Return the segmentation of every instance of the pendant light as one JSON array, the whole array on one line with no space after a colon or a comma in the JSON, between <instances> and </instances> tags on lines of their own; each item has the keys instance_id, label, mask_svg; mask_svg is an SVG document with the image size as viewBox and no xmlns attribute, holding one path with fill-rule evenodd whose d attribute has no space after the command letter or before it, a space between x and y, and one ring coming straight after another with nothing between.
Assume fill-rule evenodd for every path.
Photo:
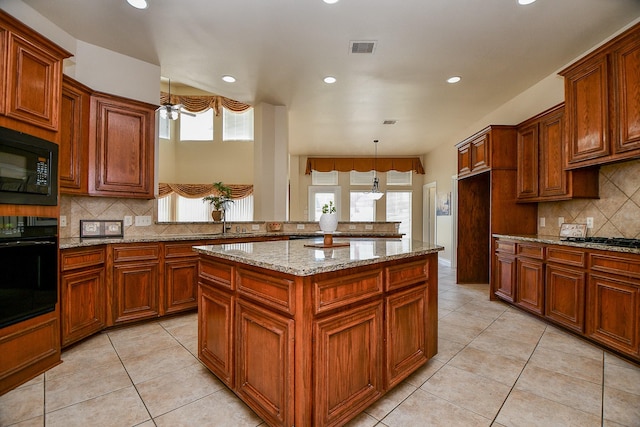
<instances>
[{"instance_id":1,"label":"pendant light","mask_svg":"<svg viewBox=\"0 0 640 427\"><path fill-rule=\"evenodd\" d=\"M378 200L383 197L384 193L380 192L379 187L379 181L377 177L377 148L378 140L374 140L375 153L374 162L374 174L373 185L371 191L367 194L368 198L374 200Z\"/></svg>"}]
</instances>

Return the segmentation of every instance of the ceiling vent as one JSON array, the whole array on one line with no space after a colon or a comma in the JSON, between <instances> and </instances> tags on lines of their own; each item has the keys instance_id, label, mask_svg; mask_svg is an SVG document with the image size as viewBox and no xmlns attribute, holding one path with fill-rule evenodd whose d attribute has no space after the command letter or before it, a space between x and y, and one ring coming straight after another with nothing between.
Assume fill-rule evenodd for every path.
<instances>
[{"instance_id":1,"label":"ceiling vent","mask_svg":"<svg viewBox=\"0 0 640 427\"><path fill-rule=\"evenodd\" d=\"M376 46L376 41L350 41L350 53L355 54L373 54L375 50Z\"/></svg>"},{"instance_id":2,"label":"ceiling vent","mask_svg":"<svg viewBox=\"0 0 640 427\"><path fill-rule=\"evenodd\" d=\"M393 125L397 123L397 120L384 120L383 123L385 125Z\"/></svg>"}]
</instances>

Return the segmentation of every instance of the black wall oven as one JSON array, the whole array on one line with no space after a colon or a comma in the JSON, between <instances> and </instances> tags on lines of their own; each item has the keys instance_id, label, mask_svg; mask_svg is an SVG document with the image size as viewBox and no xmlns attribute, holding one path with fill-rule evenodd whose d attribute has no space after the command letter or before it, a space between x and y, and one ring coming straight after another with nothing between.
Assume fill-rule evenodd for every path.
<instances>
[{"instance_id":1,"label":"black wall oven","mask_svg":"<svg viewBox=\"0 0 640 427\"><path fill-rule=\"evenodd\" d=\"M0 216L0 329L13 324L54 310L58 295L57 286L57 269L58 235L57 218L14 216Z\"/></svg>"}]
</instances>

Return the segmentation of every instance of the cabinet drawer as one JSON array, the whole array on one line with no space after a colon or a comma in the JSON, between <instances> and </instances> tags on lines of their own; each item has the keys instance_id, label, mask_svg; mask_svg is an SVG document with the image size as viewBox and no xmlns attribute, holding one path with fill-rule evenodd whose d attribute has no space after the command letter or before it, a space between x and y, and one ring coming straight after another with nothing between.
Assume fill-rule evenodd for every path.
<instances>
[{"instance_id":1,"label":"cabinet drawer","mask_svg":"<svg viewBox=\"0 0 640 427\"><path fill-rule=\"evenodd\" d=\"M155 244L141 245L137 244L135 245L128 245L118 246L114 245L112 248L113 252L113 263L128 261L149 260L158 260L160 256L159 244Z\"/></svg>"},{"instance_id":2,"label":"cabinet drawer","mask_svg":"<svg viewBox=\"0 0 640 427\"><path fill-rule=\"evenodd\" d=\"M205 241L191 241L187 242L164 244L164 258L189 257L197 257L198 253L193 250L193 246L199 246L207 244Z\"/></svg>"},{"instance_id":3,"label":"cabinet drawer","mask_svg":"<svg viewBox=\"0 0 640 427\"><path fill-rule=\"evenodd\" d=\"M496 240L495 247L495 251L498 252L508 254L515 254L516 252L516 243L514 242L502 240Z\"/></svg>"},{"instance_id":4,"label":"cabinet drawer","mask_svg":"<svg viewBox=\"0 0 640 427\"><path fill-rule=\"evenodd\" d=\"M206 284L210 283L228 290L235 290L235 285L233 281L233 269L232 265L200 258L199 263L199 280Z\"/></svg>"},{"instance_id":5,"label":"cabinet drawer","mask_svg":"<svg viewBox=\"0 0 640 427\"><path fill-rule=\"evenodd\" d=\"M547 261L556 263L561 264L574 266L582 268L586 268L586 254L584 251L548 246L547 249Z\"/></svg>"},{"instance_id":6,"label":"cabinet drawer","mask_svg":"<svg viewBox=\"0 0 640 427\"><path fill-rule=\"evenodd\" d=\"M295 281L277 276L271 272L267 274L255 271L238 268L236 275L237 290L240 295L250 298L274 308L291 314L295 314L295 306L294 291Z\"/></svg>"},{"instance_id":7,"label":"cabinet drawer","mask_svg":"<svg viewBox=\"0 0 640 427\"><path fill-rule=\"evenodd\" d=\"M61 270L66 271L104 264L105 260L105 251L104 247L97 248L68 250L61 251Z\"/></svg>"},{"instance_id":8,"label":"cabinet drawer","mask_svg":"<svg viewBox=\"0 0 640 427\"><path fill-rule=\"evenodd\" d=\"M313 290L314 312L316 314L324 312L359 301L373 296L382 294L383 288L383 278L382 269L374 269L346 275L342 274L332 273L326 278L321 278L313 283Z\"/></svg>"},{"instance_id":9,"label":"cabinet drawer","mask_svg":"<svg viewBox=\"0 0 640 427\"><path fill-rule=\"evenodd\" d=\"M544 247L542 246L523 243L517 244L517 252L518 256L526 257L531 258L543 260L544 258Z\"/></svg>"},{"instance_id":10,"label":"cabinet drawer","mask_svg":"<svg viewBox=\"0 0 640 427\"><path fill-rule=\"evenodd\" d=\"M429 281L429 260L422 260L414 262L391 266L386 268L387 284L387 291L389 291L410 285Z\"/></svg>"},{"instance_id":11,"label":"cabinet drawer","mask_svg":"<svg viewBox=\"0 0 640 427\"><path fill-rule=\"evenodd\" d=\"M609 273L631 278L640 278L640 257L625 257L621 254L613 255L608 255L597 253L590 253L590 266L591 270Z\"/></svg>"}]
</instances>

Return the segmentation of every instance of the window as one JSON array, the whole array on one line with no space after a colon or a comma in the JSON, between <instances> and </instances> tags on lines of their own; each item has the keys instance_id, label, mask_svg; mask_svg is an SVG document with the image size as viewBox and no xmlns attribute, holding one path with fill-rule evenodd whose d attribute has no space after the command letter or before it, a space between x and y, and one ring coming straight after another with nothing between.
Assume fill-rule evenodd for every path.
<instances>
[{"instance_id":1,"label":"window","mask_svg":"<svg viewBox=\"0 0 640 427\"><path fill-rule=\"evenodd\" d=\"M399 172L394 170L389 170L386 177L387 178L386 183L387 186L412 186L412 171L403 172Z\"/></svg>"},{"instance_id":2,"label":"window","mask_svg":"<svg viewBox=\"0 0 640 427\"><path fill-rule=\"evenodd\" d=\"M252 107L242 112L234 112L223 107L223 141L253 141L254 137L254 111Z\"/></svg>"},{"instance_id":3,"label":"window","mask_svg":"<svg viewBox=\"0 0 640 427\"><path fill-rule=\"evenodd\" d=\"M412 220L412 192L408 191L386 191L386 221L393 222L400 221L400 226L398 232L403 234L407 237L411 237L412 227L411 218Z\"/></svg>"},{"instance_id":4,"label":"window","mask_svg":"<svg viewBox=\"0 0 640 427\"><path fill-rule=\"evenodd\" d=\"M350 185L361 185L372 186L374 178L374 171L363 172L353 171L353 169L350 173Z\"/></svg>"},{"instance_id":5,"label":"window","mask_svg":"<svg viewBox=\"0 0 640 427\"><path fill-rule=\"evenodd\" d=\"M213 109L209 109L191 116L190 114L180 114L179 123L180 121L180 141L213 141Z\"/></svg>"},{"instance_id":6,"label":"window","mask_svg":"<svg viewBox=\"0 0 640 427\"><path fill-rule=\"evenodd\" d=\"M165 115L164 119L162 114L158 114L158 126L159 138L164 139L169 139L171 138L170 131L170 124L171 120L169 120Z\"/></svg>"},{"instance_id":7,"label":"window","mask_svg":"<svg viewBox=\"0 0 640 427\"><path fill-rule=\"evenodd\" d=\"M309 221L318 221L322 213L322 208L324 204L328 204L331 200L336 207L336 212L340 220L340 187L309 186L309 207L308 211Z\"/></svg>"},{"instance_id":8,"label":"window","mask_svg":"<svg viewBox=\"0 0 640 427\"><path fill-rule=\"evenodd\" d=\"M212 220L211 214L212 206L208 203L203 202L201 198L186 198L175 193L158 199L158 222L208 222ZM230 204L226 212L226 221L253 221L254 201L253 195L249 196L241 199L235 199L234 203Z\"/></svg>"},{"instance_id":9,"label":"window","mask_svg":"<svg viewBox=\"0 0 640 427\"><path fill-rule=\"evenodd\" d=\"M312 170L311 177L312 175L312 185L338 185L338 171L320 172Z\"/></svg>"},{"instance_id":10,"label":"window","mask_svg":"<svg viewBox=\"0 0 640 427\"><path fill-rule=\"evenodd\" d=\"M375 216L376 204L374 200L367 196L367 192L357 191L350 191L350 221L355 222L371 222L375 221Z\"/></svg>"}]
</instances>

